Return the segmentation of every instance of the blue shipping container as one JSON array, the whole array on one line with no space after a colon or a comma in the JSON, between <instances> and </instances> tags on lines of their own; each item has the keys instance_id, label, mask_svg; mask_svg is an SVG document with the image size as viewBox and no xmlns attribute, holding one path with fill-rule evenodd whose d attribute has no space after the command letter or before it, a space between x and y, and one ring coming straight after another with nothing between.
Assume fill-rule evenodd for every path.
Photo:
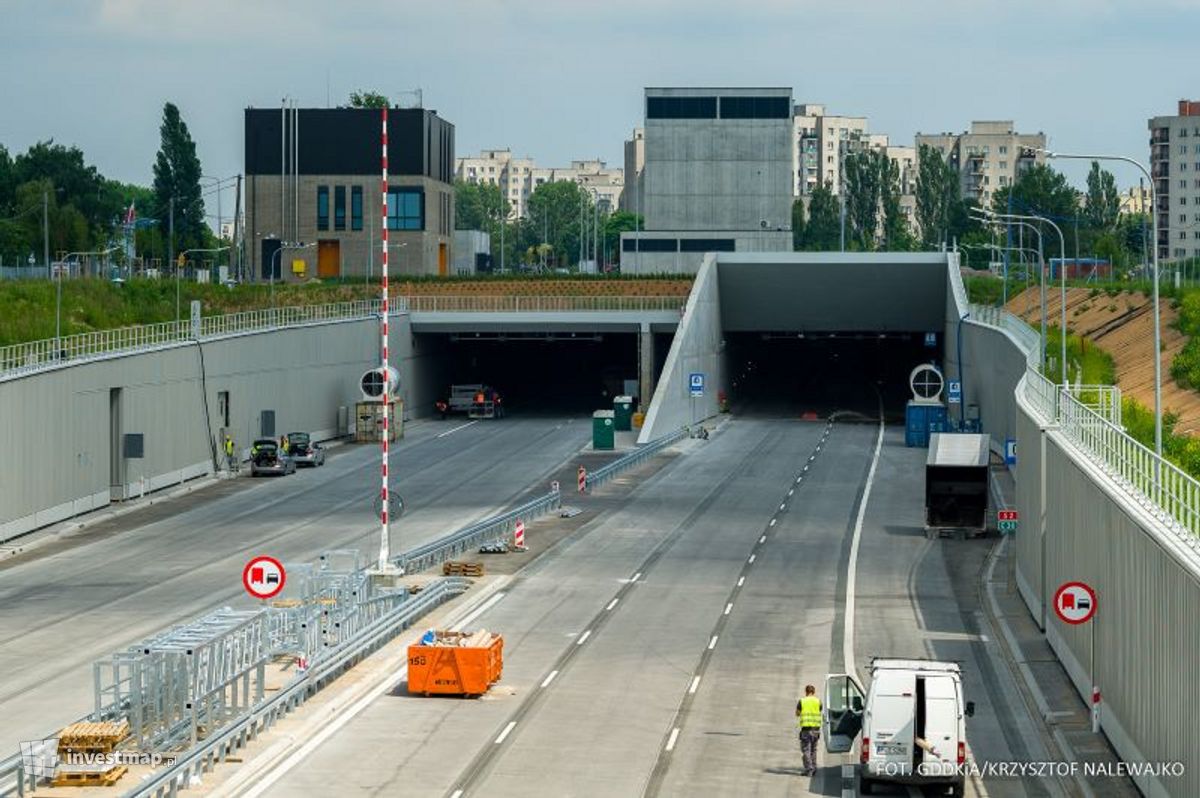
<instances>
[{"instance_id":1,"label":"blue shipping container","mask_svg":"<svg viewBox=\"0 0 1200 798\"><path fill-rule=\"evenodd\" d=\"M911 401L906 406L906 447L928 447L930 431L941 431L946 428L947 420L947 411L944 405L922 404Z\"/></svg>"}]
</instances>

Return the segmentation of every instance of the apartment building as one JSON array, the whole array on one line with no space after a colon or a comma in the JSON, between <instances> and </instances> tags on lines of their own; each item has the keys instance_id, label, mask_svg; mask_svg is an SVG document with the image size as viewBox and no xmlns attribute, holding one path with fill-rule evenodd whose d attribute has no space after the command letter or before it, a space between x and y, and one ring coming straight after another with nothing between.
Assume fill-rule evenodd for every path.
<instances>
[{"instance_id":1,"label":"apartment building","mask_svg":"<svg viewBox=\"0 0 1200 798\"><path fill-rule=\"evenodd\" d=\"M626 186L621 198L621 209L627 211L640 214L642 212L641 205L642 180L645 160L645 147L644 128L633 128L630 139L624 141L624 179Z\"/></svg>"},{"instance_id":2,"label":"apartment building","mask_svg":"<svg viewBox=\"0 0 1200 798\"><path fill-rule=\"evenodd\" d=\"M1200 257L1200 101L1179 100L1176 115L1154 117L1149 120L1151 173L1154 182L1158 256L1162 260Z\"/></svg>"},{"instance_id":3,"label":"apartment building","mask_svg":"<svg viewBox=\"0 0 1200 798\"><path fill-rule=\"evenodd\" d=\"M959 175L961 195L964 199L972 199L983 205L989 204L995 191L1013 184L1019 175L1037 163L1044 163L1045 133L1027 134L1015 132L1013 121L973 121L969 132L932 134L917 133L915 140L917 151L923 144L939 150Z\"/></svg>"},{"instance_id":4,"label":"apartment building","mask_svg":"<svg viewBox=\"0 0 1200 798\"><path fill-rule=\"evenodd\" d=\"M513 218L521 218L527 215L529 198L537 187L547 182L564 181L576 182L592 194L601 207L614 210L619 206L624 187L623 170L609 168L605 162L597 159L572 161L569 167L539 167L532 158L515 158L510 149L487 149L476 156L457 158L455 166L455 179L473 183L487 183L498 186L509 203Z\"/></svg>"}]
</instances>

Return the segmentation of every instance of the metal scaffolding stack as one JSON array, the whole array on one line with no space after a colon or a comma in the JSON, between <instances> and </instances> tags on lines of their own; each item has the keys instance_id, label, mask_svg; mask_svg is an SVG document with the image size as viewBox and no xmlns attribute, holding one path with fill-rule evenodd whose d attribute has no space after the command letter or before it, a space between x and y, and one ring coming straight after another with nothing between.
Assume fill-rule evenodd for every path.
<instances>
[{"instance_id":1,"label":"metal scaffolding stack","mask_svg":"<svg viewBox=\"0 0 1200 798\"><path fill-rule=\"evenodd\" d=\"M213 730L244 713L263 698L266 665L270 656L270 619L267 610L237 611L225 607L190 623L170 630L94 664L96 719L128 718L132 740L142 751L173 750L184 742L190 747Z\"/></svg>"}]
</instances>

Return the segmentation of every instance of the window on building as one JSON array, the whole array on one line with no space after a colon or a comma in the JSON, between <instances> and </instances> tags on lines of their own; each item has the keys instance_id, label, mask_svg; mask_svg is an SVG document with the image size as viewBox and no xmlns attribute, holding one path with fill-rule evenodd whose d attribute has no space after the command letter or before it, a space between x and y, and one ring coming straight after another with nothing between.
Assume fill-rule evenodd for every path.
<instances>
[{"instance_id":1,"label":"window on building","mask_svg":"<svg viewBox=\"0 0 1200 798\"><path fill-rule=\"evenodd\" d=\"M1180 138L1183 138L1188 136L1188 132L1186 128L1184 128L1180 130Z\"/></svg>"},{"instance_id":2,"label":"window on building","mask_svg":"<svg viewBox=\"0 0 1200 798\"><path fill-rule=\"evenodd\" d=\"M1009 185L1009 180L1008 176L1003 175L999 177L999 185L1003 187Z\"/></svg>"},{"instance_id":3,"label":"window on building","mask_svg":"<svg viewBox=\"0 0 1200 798\"><path fill-rule=\"evenodd\" d=\"M1179 152L1183 154L1187 154L1187 146L1186 144L1182 144L1180 145L1179 146Z\"/></svg>"},{"instance_id":4,"label":"window on building","mask_svg":"<svg viewBox=\"0 0 1200 798\"><path fill-rule=\"evenodd\" d=\"M677 252L679 241L673 238L627 238L622 241L622 251L627 252Z\"/></svg>"},{"instance_id":5,"label":"window on building","mask_svg":"<svg viewBox=\"0 0 1200 798\"><path fill-rule=\"evenodd\" d=\"M351 229L355 231L361 231L363 228L363 188L360 186L355 186L351 188Z\"/></svg>"},{"instance_id":6,"label":"window on building","mask_svg":"<svg viewBox=\"0 0 1200 798\"><path fill-rule=\"evenodd\" d=\"M1180 199L1180 205L1186 205L1187 203L1187 198L1186 196L1182 196L1178 199Z\"/></svg>"},{"instance_id":7,"label":"window on building","mask_svg":"<svg viewBox=\"0 0 1200 798\"><path fill-rule=\"evenodd\" d=\"M999 148L999 153L1003 155L1008 153L1008 149L1007 145L1000 145Z\"/></svg>"},{"instance_id":8,"label":"window on building","mask_svg":"<svg viewBox=\"0 0 1200 798\"><path fill-rule=\"evenodd\" d=\"M1007 171L1008 167L1007 161L999 161L998 167L1000 171Z\"/></svg>"},{"instance_id":9,"label":"window on building","mask_svg":"<svg viewBox=\"0 0 1200 798\"><path fill-rule=\"evenodd\" d=\"M1187 215L1186 213L1182 213L1180 214L1179 215L1179 222L1182 224L1187 222Z\"/></svg>"},{"instance_id":10,"label":"window on building","mask_svg":"<svg viewBox=\"0 0 1200 798\"><path fill-rule=\"evenodd\" d=\"M319 186L317 189L317 226L318 230L328 230L329 226L329 191L327 186Z\"/></svg>"},{"instance_id":11,"label":"window on building","mask_svg":"<svg viewBox=\"0 0 1200 798\"><path fill-rule=\"evenodd\" d=\"M740 97L720 96L719 101L719 107L720 117L726 119L787 119L790 115L790 103L787 97Z\"/></svg>"},{"instance_id":12,"label":"window on building","mask_svg":"<svg viewBox=\"0 0 1200 798\"><path fill-rule=\"evenodd\" d=\"M419 188L398 188L389 190L387 226L389 230L424 230L424 192Z\"/></svg>"},{"instance_id":13,"label":"window on building","mask_svg":"<svg viewBox=\"0 0 1200 798\"><path fill-rule=\"evenodd\" d=\"M345 230L346 222L346 194L344 186L336 186L334 193L334 230Z\"/></svg>"},{"instance_id":14,"label":"window on building","mask_svg":"<svg viewBox=\"0 0 1200 798\"><path fill-rule=\"evenodd\" d=\"M717 98L712 96L706 97L647 97L646 119L717 119Z\"/></svg>"},{"instance_id":15,"label":"window on building","mask_svg":"<svg viewBox=\"0 0 1200 798\"><path fill-rule=\"evenodd\" d=\"M688 239L684 238L679 240L679 251L684 252L701 252L720 251L731 252L735 251L735 243L734 239Z\"/></svg>"}]
</instances>

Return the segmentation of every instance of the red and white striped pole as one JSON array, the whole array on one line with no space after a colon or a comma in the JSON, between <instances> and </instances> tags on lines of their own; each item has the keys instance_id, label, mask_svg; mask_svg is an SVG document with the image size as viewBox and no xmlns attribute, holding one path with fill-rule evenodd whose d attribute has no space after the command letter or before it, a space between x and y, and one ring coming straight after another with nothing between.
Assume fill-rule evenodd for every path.
<instances>
[{"instance_id":1,"label":"red and white striped pole","mask_svg":"<svg viewBox=\"0 0 1200 798\"><path fill-rule=\"evenodd\" d=\"M381 188L382 210L380 215L382 231L381 239L382 249L381 310L382 396L383 408L381 456L381 538L378 565L380 572L390 568L389 511L389 478L388 471L390 402L389 387L389 341L388 318L389 308L388 285L388 165L388 142L387 131L388 109L386 104L382 107L381 154L381 167L382 175Z\"/></svg>"},{"instance_id":2,"label":"red and white striped pole","mask_svg":"<svg viewBox=\"0 0 1200 798\"><path fill-rule=\"evenodd\" d=\"M523 551L526 549L525 540L525 527L523 522L521 519L517 519L514 531L514 548L519 551Z\"/></svg>"}]
</instances>

